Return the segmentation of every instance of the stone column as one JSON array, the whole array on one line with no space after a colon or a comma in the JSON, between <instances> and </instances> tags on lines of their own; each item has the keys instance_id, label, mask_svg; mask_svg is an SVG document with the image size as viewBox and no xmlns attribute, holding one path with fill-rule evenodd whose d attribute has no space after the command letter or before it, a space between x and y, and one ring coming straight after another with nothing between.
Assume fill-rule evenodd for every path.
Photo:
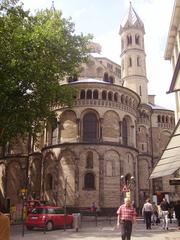
<instances>
[{"instance_id":1,"label":"stone column","mask_svg":"<svg viewBox=\"0 0 180 240\"><path fill-rule=\"evenodd\" d=\"M122 121L119 121L119 143L123 144L122 143Z\"/></svg>"},{"instance_id":2,"label":"stone column","mask_svg":"<svg viewBox=\"0 0 180 240\"><path fill-rule=\"evenodd\" d=\"M79 196L80 198L79 193L79 166L78 168L79 162L79 157L76 157L75 160L75 206L78 207L79 207Z\"/></svg>"},{"instance_id":3,"label":"stone column","mask_svg":"<svg viewBox=\"0 0 180 240\"><path fill-rule=\"evenodd\" d=\"M104 160L103 156L100 156L99 159L99 207L104 207Z\"/></svg>"},{"instance_id":4,"label":"stone column","mask_svg":"<svg viewBox=\"0 0 180 240\"><path fill-rule=\"evenodd\" d=\"M79 123L81 123L79 118L76 119L77 129L77 142L80 142L81 136L81 124Z\"/></svg>"},{"instance_id":5,"label":"stone column","mask_svg":"<svg viewBox=\"0 0 180 240\"><path fill-rule=\"evenodd\" d=\"M99 120L100 127L99 128L99 141L102 142L103 142L102 130L103 120L105 119L101 118Z\"/></svg>"}]
</instances>

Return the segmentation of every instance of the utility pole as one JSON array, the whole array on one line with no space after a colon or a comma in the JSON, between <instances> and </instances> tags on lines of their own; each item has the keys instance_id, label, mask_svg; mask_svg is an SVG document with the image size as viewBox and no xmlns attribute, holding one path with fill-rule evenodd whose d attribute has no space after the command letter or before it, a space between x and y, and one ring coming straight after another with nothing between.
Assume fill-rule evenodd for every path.
<instances>
[{"instance_id":1,"label":"utility pole","mask_svg":"<svg viewBox=\"0 0 180 240\"><path fill-rule=\"evenodd\" d=\"M66 209L66 204L67 190L67 176L65 179L64 193L64 232L66 229L66 212L67 214Z\"/></svg>"}]
</instances>

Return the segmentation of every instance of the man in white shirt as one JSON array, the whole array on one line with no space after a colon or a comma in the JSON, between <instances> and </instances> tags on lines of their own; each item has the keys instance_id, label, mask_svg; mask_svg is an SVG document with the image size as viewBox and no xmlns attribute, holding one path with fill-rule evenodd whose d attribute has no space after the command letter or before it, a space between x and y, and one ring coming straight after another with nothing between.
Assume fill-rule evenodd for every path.
<instances>
[{"instance_id":1,"label":"man in white shirt","mask_svg":"<svg viewBox=\"0 0 180 240\"><path fill-rule=\"evenodd\" d=\"M150 199L147 199L145 204L144 205L142 210L142 214L145 218L146 225L146 229L151 229L151 216L153 211L153 207L151 203L150 204Z\"/></svg>"}]
</instances>

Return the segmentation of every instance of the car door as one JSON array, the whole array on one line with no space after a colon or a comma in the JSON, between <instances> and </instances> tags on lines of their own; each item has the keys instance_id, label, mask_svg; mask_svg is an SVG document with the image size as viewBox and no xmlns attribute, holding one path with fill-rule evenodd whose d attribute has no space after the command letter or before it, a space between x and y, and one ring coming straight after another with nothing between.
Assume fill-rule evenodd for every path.
<instances>
[{"instance_id":1,"label":"car door","mask_svg":"<svg viewBox=\"0 0 180 240\"><path fill-rule=\"evenodd\" d=\"M64 226L64 224L65 220L64 222L65 218L64 216L63 209L61 208L57 208L55 209L57 222L58 226Z\"/></svg>"}]
</instances>

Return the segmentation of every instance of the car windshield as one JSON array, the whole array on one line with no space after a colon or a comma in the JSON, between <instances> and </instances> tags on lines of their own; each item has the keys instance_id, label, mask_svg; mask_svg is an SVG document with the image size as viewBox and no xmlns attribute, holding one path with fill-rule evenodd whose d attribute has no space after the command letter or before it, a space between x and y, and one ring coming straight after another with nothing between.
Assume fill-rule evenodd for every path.
<instances>
[{"instance_id":1,"label":"car windshield","mask_svg":"<svg viewBox=\"0 0 180 240\"><path fill-rule=\"evenodd\" d=\"M35 208L32 210L32 214L46 214L47 213L47 209L45 208Z\"/></svg>"}]
</instances>

